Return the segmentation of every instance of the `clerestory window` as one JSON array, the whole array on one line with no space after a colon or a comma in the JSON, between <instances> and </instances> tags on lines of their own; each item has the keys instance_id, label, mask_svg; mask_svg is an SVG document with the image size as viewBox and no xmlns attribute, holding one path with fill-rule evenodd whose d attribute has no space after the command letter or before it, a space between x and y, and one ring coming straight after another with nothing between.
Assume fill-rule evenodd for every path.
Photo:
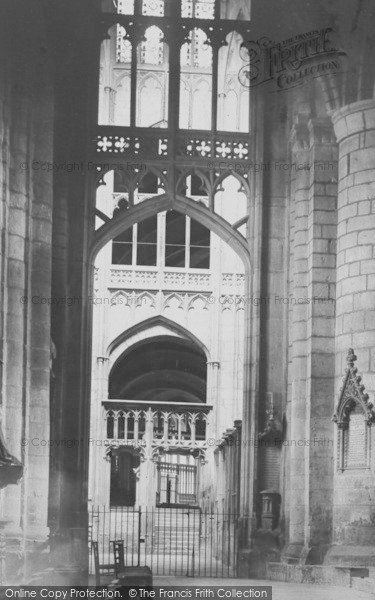
<instances>
[{"instance_id":1,"label":"clerestory window","mask_svg":"<svg viewBox=\"0 0 375 600\"><path fill-rule=\"evenodd\" d=\"M134 266L154 266L190 269L210 269L210 230L200 223L176 211L171 210L158 216L154 216L144 220L123 232L112 241L112 264ZM163 248L163 252L158 254L158 246Z\"/></svg>"},{"instance_id":2,"label":"clerestory window","mask_svg":"<svg viewBox=\"0 0 375 600\"><path fill-rule=\"evenodd\" d=\"M250 63L248 52L242 45L246 38L239 27L239 33L234 30L227 34L225 43L212 47L212 28L199 27L201 20L225 18L249 21L249 0L180 0L149 0L102 0L106 5L106 12L116 12L124 17L121 22L110 27L107 38L102 42L100 62L100 75L98 125L151 128L168 128L174 120L172 115L178 107L170 105L170 89L179 90L179 114L175 124L181 129L208 130L213 128L219 131L245 132L249 131L249 89L239 81L239 72ZM176 30L176 35L171 35L169 17L181 5L181 18L174 16L173 26ZM170 58L180 56L179 70L174 64L174 72L170 71ZM141 35L135 35L133 18L141 20ZM225 6L225 16L221 15Z\"/></svg>"}]
</instances>

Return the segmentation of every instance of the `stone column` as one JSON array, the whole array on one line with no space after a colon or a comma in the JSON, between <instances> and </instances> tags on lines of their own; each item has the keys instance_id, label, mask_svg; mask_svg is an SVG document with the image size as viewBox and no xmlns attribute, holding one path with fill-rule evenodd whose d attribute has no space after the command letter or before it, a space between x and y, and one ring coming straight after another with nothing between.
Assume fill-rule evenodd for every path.
<instances>
[{"instance_id":1,"label":"stone column","mask_svg":"<svg viewBox=\"0 0 375 600\"><path fill-rule=\"evenodd\" d=\"M305 439L305 433L307 394L307 330L308 312L306 304L294 303L291 309L291 339L292 343L291 352L291 376L292 380L291 393L290 424L286 436L289 441ZM291 203L294 203L295 216L294 225L294 240L292 274L293 280L291 302L295 299L307 297L308 289L308 245L307 247L310 175L307 168L292 169ZM289 450L290 466L290 487L294 492L290 494L289 511L289 543L284 553L284 557L289 560L299 560L304 548L305 534L306 505L305 498L306 489L305 470L305 448L294 443L286 446ZM299 118L292 130L292 162L301 165L310 165L309 137L306 118Z\"/></svg>"},{"instance_id":2,"label":"stone column","mask_svg":"<svg viewBox=\"0 0 375 600\"><path fill-rule=\"evenodd\" d=\"M305 547L309 563L320 564L331 542L332 526L332 497L333 457L334 451L332 415L335 391L334 387L335 317L336 243L337 214L336 210L337 194L337 145L330 119L315 119L309 121L308 126L310 134L310 158L309 162L310 182L307 247L308 251L307 330L307 396L305 438L306 474L308 478L308 496L305 527Z\"/></svg>"},{"instance_id":3,"label":"stone column","mask_svg":"<svg viewBox=\"0 0 375 600\"><path fill-rule=\"evenodd\" d=\"M338 204L336 333L336 389L338 393L346 364L345 360L348 348L353 348L358 359L356 365L367 393L373 401L375 390L375 176L375 100L365 100L348 105L334 112L332 116L335 131L339 146L339 181ZM334 513L334 544L339 545L331 551L329 561L341 562L345 559L341 544L351 546L352 562L356 553L354 546L358 547L358 556L362 553L360 546L367 546L367 551L362 557L362 563L373 560L375 555L375 518L374 507L375 487L374 466L373 461L370 469L335 472ZM374 440L374 427L371 427L370 433Z\"/></svg>"},{"instance_id":4,"label":"stone column","mask_svg":"<svg viewBox=\"0 0 375 600\"><path fill-rule=\"evenodd\" d=\"M341 378L344 372L348 347L352 347L358 357L357 366L361 374L368 393L375 393L375 322L374 318L375 298L375 116L375 100L369 100L351 104L333 113L333 120L335 131L339 144L339 167L337 275L336 364L337 381Z\"/></svg>"}]
</instances>

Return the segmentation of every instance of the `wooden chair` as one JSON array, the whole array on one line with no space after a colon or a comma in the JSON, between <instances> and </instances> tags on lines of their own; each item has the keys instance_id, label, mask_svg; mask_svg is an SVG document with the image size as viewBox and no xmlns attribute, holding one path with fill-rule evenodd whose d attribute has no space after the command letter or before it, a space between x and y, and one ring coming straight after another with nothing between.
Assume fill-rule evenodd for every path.
<instances>
[{"instance_id":1,"label":"wooden chair","mask_svg":"<svg viewBox=\"0 0 375 600\"><path fill-rule=\"evenodd\" d=\"M124 572L125 568L124 546L124 542L121 540L116 540L112 542L113 546L114 562L115 577L118 578L120 574Z\"/></svg>"},{"instance_id":2,"label":"wooden chair","mask_svg":"<svg viewBox=\"0 0 375 600\"><path fill-rule=\"evenodd\" d=\"M98 541L91 541L91 547L93 554L94 558L95 574L95 584L98 588L101 585L100 580L100 576L102 571L113 571L115 565L111 564L100 564L99 560L99 556Z\"/></svg>"}]
</instances>

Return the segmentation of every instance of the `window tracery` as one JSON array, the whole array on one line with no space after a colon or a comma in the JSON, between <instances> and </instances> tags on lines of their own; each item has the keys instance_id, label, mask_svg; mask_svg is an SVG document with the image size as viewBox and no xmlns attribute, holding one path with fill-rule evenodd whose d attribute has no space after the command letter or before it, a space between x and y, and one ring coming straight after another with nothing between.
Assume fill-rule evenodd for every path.
<instances>
[{"instance_id":1,"label":"window tracery","mask_svg":"<svg viewBox=\"0 0 375 600\"><path fill-rule=\"evenodd\" d=\"M132 15L134 14L134 0L116 0L117 4L117 13L119 14Z\"/></svg>"},{"instance_id":2,"label":"window tracery","mask_svg":"<svg viewBox=\"0 0 375 600\"><path fill-rule=\"evenodd\" d=\"M194 69L205 69L210 70L212 67L212 49L206 34L202 29L195 28L189 32L188 41L181 47L181 67L190 67Z\"/></svg>"},{"instance_id":3,"label":"window tracery","mask_svg":"<svg viewBox=\"0 0 375 600\"><path fill-rule=\"evenodd\" d=\"M166 213L154 216L142 221L118 235L112 242L112 264L134 266L157 266L159 262L168 267L199 269L210 269L210 231L196 220L189 218L178 212L171 210ZM163 247L163 257L159 256L157 251L158 245Z\"/></svg>"},{"instance_id":4,"label":"window tracery","mask_svg":"<svg viewBox=\"0 0 375 600\"><path fill-rule=\"evenodd\" d=\"M140 64L157 65L162 65L165 61L164 52L163 33L159 27L153 25L146 30L145 35L146 40L141 43L140 58Z\"/></svg>"},{"instance_id":5,"label":"window tracery","mask_svg":"<svg viewBox=\"0 0 375 600\"><path fill-rule=\"evenodd\" d=\"M212 19L214 19L215 5L215 0L182 0L181 5L181 16L184 18Z\"/></svg>"},{"instance_id":6,"label":"window tracery","mask_svg":"<svg viewBox=\"0 0 375 600\"><path fill-rule=\"evenodd\" d=\"M146 16L153 16L160 17L164 16L164 0L143 0L142 5L142 14Z\"/></svg>"},{"instance_id":7,"label":"window tracery","mask_svg":"<svg viewBox=\"0 0 375 600\"><path fill-rule=\"evenodd\" d=\"M126 63L130 65L132 56L132 47L130 41L126 37L126 31L124 27L120 25L117 25L116 55L116 63Z\"/></svg>"}]
</instances>

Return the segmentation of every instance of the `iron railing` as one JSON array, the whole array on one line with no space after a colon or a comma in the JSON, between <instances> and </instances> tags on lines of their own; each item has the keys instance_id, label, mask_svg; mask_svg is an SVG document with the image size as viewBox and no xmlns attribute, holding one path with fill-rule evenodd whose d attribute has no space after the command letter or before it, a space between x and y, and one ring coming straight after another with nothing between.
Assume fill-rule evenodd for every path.
<instances>
[{"instance_id":1,"label":"iron railing","mask_svg":"<svg viewBox=\"0 0 375 600\"><path fill-rule=\"evenodd\" d=\"M175 575L195 577L237 577L239 530L239 522L243 523L243 518L236 514L204 510L197 508L142 508L120 507L116 508L100 507L92 507L89 514L89 544L91 549L91 541L98 541L100 564L114 564L113 541L120 540L124 542L124 558L126 566L149 566L155 575ZM94 571L93 556L90 558L90 573Z\"/></svg>"}]
</instances>

